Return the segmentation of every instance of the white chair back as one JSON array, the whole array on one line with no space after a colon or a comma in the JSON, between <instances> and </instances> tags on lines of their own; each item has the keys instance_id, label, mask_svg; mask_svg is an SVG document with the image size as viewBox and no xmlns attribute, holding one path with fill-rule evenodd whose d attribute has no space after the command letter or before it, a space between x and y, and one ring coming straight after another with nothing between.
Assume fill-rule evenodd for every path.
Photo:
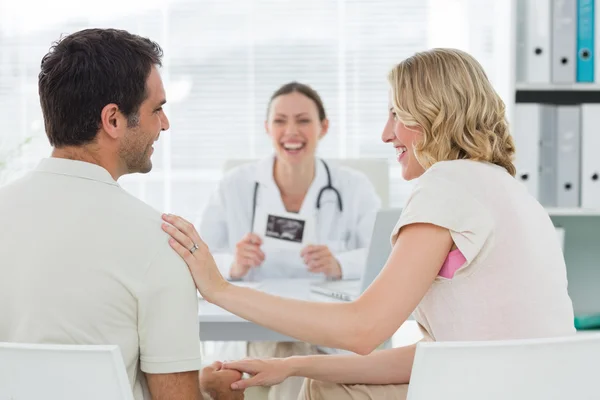
<instances>
[{"instance_id":1,"label":"white chair back","mask_svg":"<svg viewBox=\"0 0 600 400\"><path fill-rule=\"evenodd\" d=\"M22 344L0 342L0 399L28 400L47 399L76 400L133 400L133 395L120 350L117 346Z\"/></svg>"},{"instance_id":2,"label":"white chair back","mask_svg":"<svg viewBox=\"0 0 600 400\"><path fill-rule=\"evenodd\" d=\"M334 165L345 166L363 172L369 178L381 200L382 204L382 208L387 208L389 203L389 165L387 160L382 158L355 158L353 159L325 159L326 162ZM248 163L258 161L253 159L230 159L225 161L223 170L227 171L235 167Z\"/></svg>"},{"instance_id":3,"label":"white chair back","mask_svg":"<svg viewBox=\"0 0 600 400\"><path fill-rule=\"evenodd\" d=\"M593 334L580 334L565 338L479 342L424 342L418 344L413 367L408 395L408 400L428 400L433 399L456 400L560 400L568 399L589 400L600 398L600 388L598 381L600 374L600 333Z\"/></svg>"}]
</instances>

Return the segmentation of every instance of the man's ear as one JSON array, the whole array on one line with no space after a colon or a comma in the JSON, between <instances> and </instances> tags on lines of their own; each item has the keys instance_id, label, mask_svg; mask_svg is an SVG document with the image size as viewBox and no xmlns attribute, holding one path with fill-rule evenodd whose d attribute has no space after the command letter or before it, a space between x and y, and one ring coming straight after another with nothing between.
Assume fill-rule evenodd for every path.
<instances>
[{"instance_id":1,"label":"man's ear","mask_svg":"<svg viewBox=\"0 0 600 400\"><path fill-rule=\"evenodd\" d=\"M125 130L127 124L127 120L120 111L118 106L114 103L110 103L103 108L101 112L101 119L100 128L106 132L111 138L116 139L120 138Z\"/></svg>"},{"instance_id":2,"label":"man's ear","mask_svg":"<svg viewBox=\"0 0 600 400\"><path fill-rule=\"evenodd\" d=\"M321 121L321 132L319 136L319 139L322 139L327 134L329 127L329 120L327 119L323 119L325 120Z\"/></svg>"}]
</instances>

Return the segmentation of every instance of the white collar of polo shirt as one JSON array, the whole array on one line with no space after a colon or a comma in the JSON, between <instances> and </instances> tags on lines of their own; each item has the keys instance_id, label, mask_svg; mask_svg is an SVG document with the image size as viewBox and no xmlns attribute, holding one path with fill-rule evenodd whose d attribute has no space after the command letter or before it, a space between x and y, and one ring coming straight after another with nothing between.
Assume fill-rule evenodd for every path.
<instances>
[{"instance_id":1,"label":"white collar of polo shirt","mask_svg":"<svg viewBox=\"0 0 600 400\"><path fill-rule=\"evenodd\" d=\"M96 181L116 186L120 185L115 181L107 170L99 165L82 161L51 157L49 158L42 159L34 171L69 176Z\"/></svg>"}]
</instances>

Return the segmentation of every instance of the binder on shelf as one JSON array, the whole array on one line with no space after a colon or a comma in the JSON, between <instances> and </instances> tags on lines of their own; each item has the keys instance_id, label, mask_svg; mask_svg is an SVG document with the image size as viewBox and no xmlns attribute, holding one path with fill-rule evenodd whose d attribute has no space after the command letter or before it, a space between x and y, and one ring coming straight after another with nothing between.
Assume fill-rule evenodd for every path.
<instances>
[{"instance_id":1,"label":"binder on shelf","mask_svg":"<svg viewBox=\"0 0 600 400\"><path fill-rule=\"evenodd\" d=\"M545 124L539 128L539 182L538 199L541 204L547 207L556 207L558 203L557 196L557 170L558 166L557 159L557 106L549 105L537 105L540 109L538 118Z\"/></svg>"},{"instance_id":2,"label":"binder on shelf","mask_svg":"<svg viewBox=\"0 0 600 400\"><path fill-rule=\"evenodd\" d=\"M516 12L515 16L516 20L516 42L515 71L516 83L522 83L527 82L526 75L526 65L525 61L527 54L526 31L527 31L526 4L524 0L516 0Z\"/></svg>"},{"instance_id":3,"label":"binder on shelf","mask_svg":"<svg viewBox=\"0 0 600 400\"><path fill-rule=\"evenodd\" d=\"M594 0L594 16L594 49L595 53L594 55L595 59L594 64L594 82L600 83L600 62L597 61L598 56L600 53L600 26L595 26L600 23L600 0Z\"/></svg>"},{"instance_id":4,"label":"binder on shelf","mask_svg":"<svg viewBox=\"0 0 600 400\"><path fill-rule=\"evenodd\" d=\"M594 66L595 62L594 39L595 29L594 0L577 0L577 49L576 74L577 82L594 82Z\"/></svg>"},{"instance_id":5,"label":"binder on shelf","mask_svg":"<svg viewBox=\"0 0 600 400\"><path fill-rule=\"evenodd\" d=\"M517 82L530 83L551 83L551 31L552 27L551 10L552 0L517 0L517 41L516 74Z\"/></svg>"},{"instance_id":6,"label":"binder on shelf","mask_svg":"<svg viewBox=\"0 0 600 400\"><path fill-rule=\"evenodd\" d=\"M553 83L574 83L576 80L576 49L577 27L577 0L553 0L552 7L552 55L551 74Z\"/></svg>"},{"instance_id":7,"label":"binder on shelf","mask_svg":"<svg viewBox=\"0 0 600 400\"><path fill-rule=\"evenodd\" d=\"M575 315L574 323L576 330L595 329L600 329L600 312L593 314L579 314Z\"/></svg>"},{"instance_id":8,"label":"binder on shelf","mask_svg":"<svg viewBox=\"0 0 600 400\"><path fill-rule=\"evenodd\" d=\"M557 207L580 207L580 192L581 188L580 181L581 149L580 106L558 106L556 116L556 127L557 151L556 155L557 167Z\"/></svg>"},{"instance_id":9,"label":"binder on shelf","mask_svg":"<svg viewBox=\"0 0 600 400\"><path fill-rule=\"evenodd\" d=\"M600 104L583 104L581 107L581 139L582 143L581 150L581 207L591 209L600 209L600 157L598 153L600 150Z\"/></svg>"},{"instance_id":10,"label":"binder on shelf","mask_svg":"<svg viewBox=\"0 0 600 400\"><path fill-rule=\"evenodd\" d=\"M516 104L515 111L515 122L513 134L516 148L516 155L515 164L517 171L517 179L523 183L534 197L539 198L540 192L540 171L539 167L540 159L540 144L542 132L554 129L554 106L537 104L523 103L525 104Z\"/></svg>"}]
</instances>

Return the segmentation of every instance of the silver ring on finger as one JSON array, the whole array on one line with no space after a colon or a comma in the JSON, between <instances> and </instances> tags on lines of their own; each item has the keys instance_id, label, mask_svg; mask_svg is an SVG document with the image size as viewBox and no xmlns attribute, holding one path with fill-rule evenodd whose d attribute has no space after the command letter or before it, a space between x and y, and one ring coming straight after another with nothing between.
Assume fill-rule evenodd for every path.
<instances>
[{"instance_id":1,"label":"silver ring on finger","mask_svg":"<svg viewBox=\"0 0 600 400\"><path fill-rule=\"evenodd\" d=\"M190 250L189 248L190 253L194 254L193 253L200 247L195 243L193 243L193 246Z\"/></svg>"}]
</instances>

